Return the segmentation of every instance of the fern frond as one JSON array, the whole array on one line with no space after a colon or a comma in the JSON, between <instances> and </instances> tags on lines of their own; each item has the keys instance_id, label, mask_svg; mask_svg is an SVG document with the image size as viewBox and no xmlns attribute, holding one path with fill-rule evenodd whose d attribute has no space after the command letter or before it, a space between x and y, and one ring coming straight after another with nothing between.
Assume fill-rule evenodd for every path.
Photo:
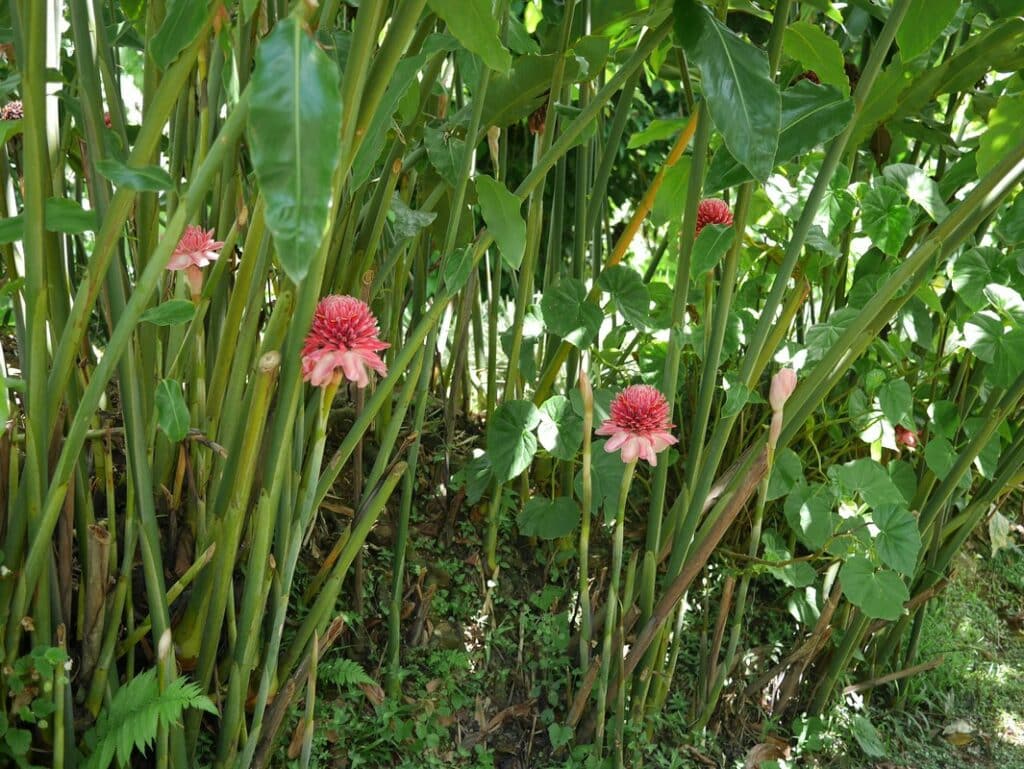
<instances>
[{"instance_id":1,"label":"fern frond","mask_svg":"<svg viewBox=\"0 0 1024 769\"><path fill-rule=\"evenodd\" d=\"M374 680L367 674L359 663L353 660L344 658L339 658L326 663L321 662L318 668L318 676L321 680L339 687L344 687L365 684L375 684Z\"/></svg>"},{"instance_id":2,"label":"fern frond","mask_svg":"<svg viewBox=\"0 0 1024 769\"><path fill-rule=\"evenodd\" d=\"M175 679L161 692L158 684L156 670L152 669L139 674L115 693L108 708L102 712L94 725L84 736L84 741L92 750L84 765L84 769L107 769L116 756L118 764L125 765L134 750L144 752L151 747L161 725L175 724L186 709L194 708L217 714L217 710L210 699L203 694L199 686L182 678Z\"/></svg>"}]
</instances>

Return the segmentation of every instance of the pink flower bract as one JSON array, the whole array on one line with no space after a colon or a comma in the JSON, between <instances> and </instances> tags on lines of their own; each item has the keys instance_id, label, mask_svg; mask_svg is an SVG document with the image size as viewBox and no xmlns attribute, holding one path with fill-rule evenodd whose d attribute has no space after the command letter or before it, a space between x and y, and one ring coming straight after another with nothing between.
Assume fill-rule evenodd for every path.
<instances>
[{"instance_id":1,"label":"pink flower bract","mask_svg":"<svg viewBox=\"0 0 1024 769\"><path fill-rule=\"evenodd\" d=\"M328 386L339 369L345 378L364 388L369 383L368 368L383 376L387 374L386 364L376 353L389 347L388 343L380 341L377 321L367 303L350 296L330 295L319 301L302 353L303 379L318 387Z\"/></svg>"},{"instance_id":2,"label":"pink flower bract","mask_svg":"<svg viewBox=\"0 0 1024 769\"><path fill-rule=\"evenodd\" d=\"M605 451L610 453L620 449L623 462L629 463L642 458L655 467L657 463L656 455L679 441L668 431L675 426L669 422L670 407L665 397L654 387L647 385L632 385L617 395L611 403L610 418L604 421L595 433L602 436L611 436L605 445Z\"/></svg>"},{"instance_id":3,"label":"pink flower bract","mask_svg":"<svg viewBox=\"0 0 1024 769\"><path fill-rule=\"evenodd\" d=\"M716 198L709 198L701 201L698 207L695 236L698 236L704 227L709 224L733 225L733 217L730 208L723 200Z\"/></svg>"},{"instance_id":4,"label":"pink flower bract","mask_svg":"<svg viewBox=\"0 0 1024 769\"><path fill-rule=\"evenodd\" d=\"M188 225L181 237L166 268L173 271L183 270L190 267L202 268L218 258L220 250L224 244L213 239L214 230L204 231L201 227L194 225Z\"/></svg>"}]
</instances>

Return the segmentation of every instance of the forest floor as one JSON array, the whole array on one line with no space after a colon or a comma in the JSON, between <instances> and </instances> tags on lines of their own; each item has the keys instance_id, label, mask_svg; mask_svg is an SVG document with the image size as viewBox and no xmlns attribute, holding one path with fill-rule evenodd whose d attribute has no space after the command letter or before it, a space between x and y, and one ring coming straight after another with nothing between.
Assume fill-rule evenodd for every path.
<instances>
[{"instance_id":1,"label":"forest floor","mask_svg":"<svg viewBox=\"0 0 1024 769\"><path fill-rule=\"evenodd\" d=\"M387 659L387 618L391 586L391 548L396 529L394 518L382 517L370 537L360 573L364 603L346 614L347 629L319 663L313 766L342 769L397 767L401 769L585 769L589 749L568 750L572 732L560 723L571 702L569 616L573 609L574 549L565 544L533 542L516 534L513 514L505 514L500 537L498 581L487 579L482 562L486 504L469 505L461 491L436 494L442 479L451 478L440 452L425 444L421 461L424 471L411 524L406 592L403 598L402 700L383 696ZM826 718L825 749L804 752L791 739L787 759L762 764L762 769L1024 769L1024 551L1012 546L990 557L988 543L977 538L963 551L945 591L928 606L916 661L943 659L941 666L902 683L878 688L865 702L849 702ZM713 722L710 732L695 739L688 726L689 701L677 690L649 728L652 733L631 735L632 758L627 764L662 769L745 769L745 756L767 729L785 739L790 723L730 724ZM343 513L322 519L312 539L307 566L311 574L345 522ZM845 725L854 710L868 717L877 730L879 754L869 757ZM291 749L282 749L278 766L294 766L299 744L293 736ZM592 545L594 559L602 557L600 539ZM292 728L301 711L294 709Z\"/></svg>"}]
</instances>

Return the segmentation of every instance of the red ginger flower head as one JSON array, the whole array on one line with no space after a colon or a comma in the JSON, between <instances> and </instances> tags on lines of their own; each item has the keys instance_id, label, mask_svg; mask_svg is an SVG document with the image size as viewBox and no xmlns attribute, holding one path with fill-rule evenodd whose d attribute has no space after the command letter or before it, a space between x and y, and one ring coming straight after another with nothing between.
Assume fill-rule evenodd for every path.
<instances>
[{"instance_id":1,"label":"red ginger flower head","mask_svg":"<svg viewBox=\"0 0 1024 769\"><path fill-rule=\"evenodd\" d=\"M173 271L183 270L192 267L199 268L207 266L210 262L216 260L224 243L213 239L214 230L204 231L201 227L194 225L188 225L180 239L166 268Z\"/></svg>"},{"instance_id":2,"label":"red ginger flower head","mask_svg":"<svg viewBox=\"0 0 1024 769\"><path fill-rule=\"evenodd\" d=\"M701 201L698 207L696 229L695 236L698 236L704 227L709 224L715 224L732 225L733 221L733 217L730 208L723 200L716 198L709 198Z\"/></svg>"},{"instance_id":3,"label":"red ginger flower head","mask_svg":"<svg viewBox=\"0 0 1024 769\"><path fill-rule=\"evenodd\" d=\"M654 467L657 463L656 454L679 441L668 431L675 426L669 422L670 407L665 397L654 387L647 385L632 385L617 395L611 403L610 418L604 421L596 431L598 435L611 436L605 446L605 451L611 453L621 448L621 458L626 464L642 458Z\"/></svg>"},{"instance_id":4,"label":"red ginger flower head","mask_svg":"<svg viewBox=\"0 0 1024 769\"><path fill-rule=\"evenodd\" d=\"M303 379L320 388L330 384L339 368L343 377L363 388L369 383L368 368L383 376L387 374L386 365L376 353L391 346L379 340L379 330L375 316L365 302L350 296L330 295L319 301L302 353Z\"/></svg>"},{"instance_id":5,"label":"red ginger flower head","mask_svg":"<svg viewBox=\"0 0 1024 769\"><path fill-rule=\"evenodd\" d=\"M21 119L24 113L23 108L23 103L19 100L15 100L3 105L0 109L0 120L14 120Z\"/></svg>"}]
</instances>

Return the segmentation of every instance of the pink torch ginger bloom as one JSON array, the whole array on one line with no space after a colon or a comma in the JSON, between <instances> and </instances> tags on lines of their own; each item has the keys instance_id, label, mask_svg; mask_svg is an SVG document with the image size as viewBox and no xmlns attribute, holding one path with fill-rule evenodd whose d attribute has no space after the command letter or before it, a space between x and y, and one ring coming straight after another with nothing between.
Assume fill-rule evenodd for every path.
<instances>
[{"instance_id":1,"label":"pink torch ginger bloom","mask_svg":"<svg viewBox=\"0 0 1024 769\"><path fill-rule=\"evenodd\" d=\"M620 392L611 403L610 418L604 421L596 431L596 435L611 436L605 446L605 451L611 453L621 448L621 460L627 464L643 458L652 466L657 466L656 454L679 442L669 431L674 425L669 422L670 407L665 397L654 387L647 385L633 385Z\"/></svg>"},{"instance_id":2,"label":"pink torch ginger bloom","mask_svg":"<svg viewBox=\"0 0 1024 769\"><path fill-rule=\"evenodd\" d=\"M201 294L203 278L201 269L217 259L224 243L213 239L214 230L204 231L200 226L188 225L181 237L166 268L172 271L185 270L193 300L197 302Z\"/></svg>"},{"instance_id":3,"label":"pink torch ginger bloom","mask_svg":"<svg viewBox=\"0 0 1024 769\"><path fill-rule=\"evenodd\" d=\"M770 387L769 400L770 405L773 411L782 411L784 405L794 391L797 385L797 376L795 370L788 368L783 368L778 371L772 379Z\"/></svg>"},{"instance_id":4,"label":"pink torch ginger bloom","mask_svg":"<svg viewBox=\"0 0 1024 769\"><path fill-rule=\"evenodd\" d=\"M204 231L201 227L194 225L188 225L180 239L167 266L168 270L177 271L193 267L201 268L216 260L224 243L213 239L214 230Z\"/></svg>"},{"instance_id":5,"label":"pink torch ginger bloom","mask_svg":"<svg viewBox=\"0 0 1024 769\"><path fill-rule=\"evenodd\" d=\"M388 343L380 341L377 321L367 303L350 296L330 295L319 301L302 353L303 378L314 386L323 387L331 383L340 368L341 375L363 389L369 382L368 369L372 369L382 376L387 374L386 365L376 353L390 347Z\"/></svg>"},{"instance_id":6,"label":"pink torch ginger bloom","mask_svg":"<svg viewBox=\"0 0 1024 769\"><path fill-rule=\"evenodd\" d=\"M894 429L895 435L895 441L898 445L905 446L910 449L916 449L918 442L918 434L915 432L906 428L901 425L897 425Z\"/></svg>"},{"instance_id":7,"label":"pink torch ginger bloom","mask_svg":"<svg viewBox=\"0 0 1024 769\"><path fill-rule=\"evenodd\" d=\"M7 103L0 107L0 120L11 121L21 119L24 115L23 104L20 100L16 100Z\"/></svg>"},{"instance_id":8,"label":"pink torch ginger bloom","mask_svg":"<svg viewBox=\"0 0 1024 769\"><path fill-rule=\"evenodd\" d=\"M728 205L723 200L716 198L710 198L700 201L698 209L695 236L698 236L704 227L709 224L733 225L733 217Z\"/></svg>"}]
</instances>

